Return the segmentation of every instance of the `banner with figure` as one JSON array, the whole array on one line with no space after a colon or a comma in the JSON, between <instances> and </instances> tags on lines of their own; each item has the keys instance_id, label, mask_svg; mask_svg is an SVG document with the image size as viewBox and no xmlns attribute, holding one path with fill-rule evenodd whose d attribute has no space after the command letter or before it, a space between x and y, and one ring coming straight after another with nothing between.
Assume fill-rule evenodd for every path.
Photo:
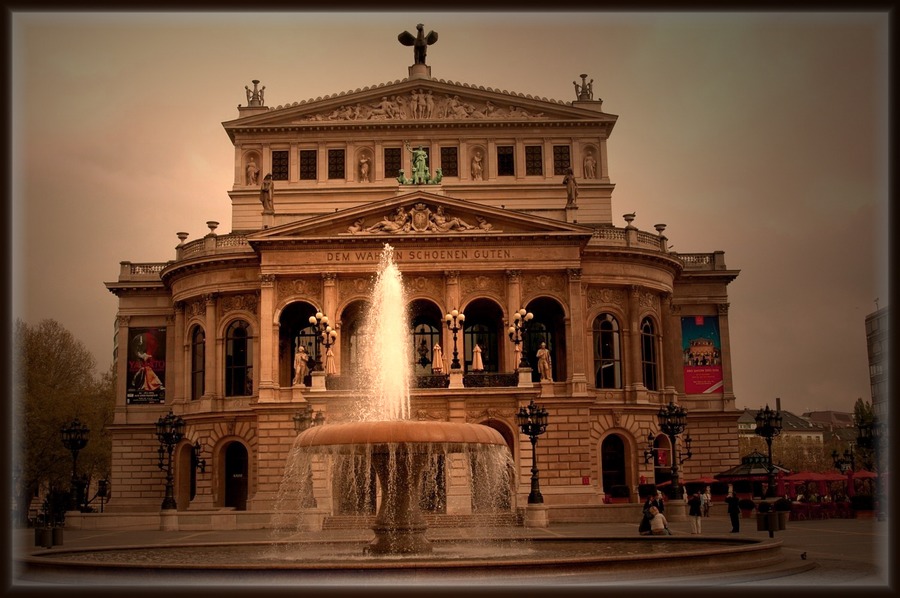
<instances>
[{"instance_id":1,"label":"banner with figure","mask_svg":"<svg viewBox=\"0 0 900 598\"><path fill-rule=\"evenodd\" d=\"M166 338L166 328L129 328L128 335L128 365L126 399L126 404L156 404L165 402Z\"/></svg>"},{"instance_id":2,"label":"banner with figure","mask_svg":"<svg viewBox=\"0 0 900 598\"><path fill-rule=\"evenodd\" d=\"M719 331L718 316L690 316L681 318L682 331L684 380L686 394L708 394L723 393L723 377L721 359L721 341Z\"/></svg>"}]
</instances>

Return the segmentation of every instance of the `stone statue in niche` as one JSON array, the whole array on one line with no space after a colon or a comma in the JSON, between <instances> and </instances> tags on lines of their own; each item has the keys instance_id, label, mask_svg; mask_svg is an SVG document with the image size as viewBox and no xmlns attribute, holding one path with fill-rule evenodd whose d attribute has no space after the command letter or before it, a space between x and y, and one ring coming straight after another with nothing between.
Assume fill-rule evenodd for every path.
<instances>
[{"instance_id":1,"label":"stone statue in niche","mask_svg":"<svg viewBox=\"0 0 900 598\"><path fill-rule=\"evenodd\" d=\"M296 351L294 362L295 375L292 384L295 385L304 385L304 378L309 374L309 354L303 345L299 345Z\"/></svg>"},{"instance_id":2,"label":"stone statue in niche","mask_svg":"<svg viewBox=\"0 0 900 598\"><path fill-rule=\"evenodd\" d=\"M251 156L248 164L246 170L246 185L254 185L258 184L258 179L259 169L255 161L255 158Z\"/></svg>"},{"instance_id":3,"label":"stone statue in niche","mask_svg":"<svg viewBox=\"0 0 900 598\"><path fill-rule=\"evenodd\" d=\"M369 158L365 155L361 155L359 162L359 182L369 182Z\"/></svg>"},{"instance_id":4,"label":"stone statue in niche","mask_svg":"<svg viewBox=\"0 0 900 598\"><path fill-rule=\"evenodd\" d=\"M473 156L471 162L471 177L473 181L483 181L483 175L482 154L480 151L476 151Z\"/></svg>"},{"instance_id":5,"label":"stone statue in niche","mask_svg":"<svg viewBox=\"0 0 900 598\"><path fill-rule=\"evenodd\" d=\"M542 342L536 354L541 381L547 381L552 382L552 376L551 355L549 350L547 347L545 342Z\"/></svg>"},{"instance_id":6,"label":"stone statue in niche","mask_svg":"<svg viewBox=\"0 0 900 598\"><path fill-rule=\"evenodd\" d=\"M584 179L592 179L596 178L596 161L591 150L587 150L584 160Z\"/></svg>"}]
</instances>

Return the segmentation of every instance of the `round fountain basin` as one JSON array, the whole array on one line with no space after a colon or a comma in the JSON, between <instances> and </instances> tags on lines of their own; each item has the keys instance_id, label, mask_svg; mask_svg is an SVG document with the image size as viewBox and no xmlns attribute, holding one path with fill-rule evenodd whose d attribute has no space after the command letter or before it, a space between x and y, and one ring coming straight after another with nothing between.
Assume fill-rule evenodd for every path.
<instances>
[{"instance_id":1,"label":"round fountain basin","mask_svg":"<svg viewBox=\"0 0 900 598\"><path fill-rule=\"evenodd\" d=\"M393 446L404 445L407 450L414 451L419 450L423 451L433 450L434 446L445 446L447 451L456 452L475 445L494 445L505 446L506 442L500 433L492 428L480 424L428 421L397 420L395 421L357 422L330 424L310 428L300 434L295 441L295 447L341 447L340 452L354 453L375 450L388 450Z\"/></svg>"}]
</instances>

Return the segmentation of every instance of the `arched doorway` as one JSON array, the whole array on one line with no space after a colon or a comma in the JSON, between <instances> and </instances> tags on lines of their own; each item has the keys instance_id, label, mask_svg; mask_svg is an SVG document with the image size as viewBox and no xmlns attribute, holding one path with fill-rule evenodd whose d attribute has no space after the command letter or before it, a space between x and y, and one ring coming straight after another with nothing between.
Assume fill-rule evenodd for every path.
<instances>
[{"instance_id":1,"label":"arched doorway","mask_svg":"<svg viewBox=\"0 0 900 598\"><path fill-rule=\"evenodd\" d=\"M364 320L370 306L368 301L357 300L350 303L342 310L340 317L340 332L338 338L338 342L340 346L340 370L342 375L358 375L363 364L363 360L369 335L367 335L364 326Z\"/></svg>"},{"instance_id":2,"label":"arched doorway","mask_svg":"<svg viewBox=\"0 0 900 598\"><path fill-rule=\"evenodd\" d=\"M316 358L320 340L316 328L309 323L310 316L314 316L317 310L314 306L306 302L295 302L288 305L283 309L279 319L279 341L278 356L279 386L288 387L292 385L294 374L293 366L295 354L300 343L304 346L312 359ZM308 377L304 383L308 386L312 383Z\"/></svg>"},{"instance_id":3,"label":"arched doorway","mask_svg":"<svg viewBox=\"0 0 900 598\"><path fill-rule=\"evenodd\" d=\"M515 472L514 434L506 424L493 418L478 422L495 430L502 436L512 457L508 477L508 483L500 489L496 504L491 504L490 496L484 491L484 485L474 484L472 495L472 512L489 511L509 511L513 509L513 502L514 490L516 482ZM470 460L473 481L477 475L475 458Z\"/></svg>"},{"instance_id":4,"label":"arched doorway","mask_svg":"<svg viewBox=\"0 0 900 598\"><path fill-rule=\"evenodd\" d=\"M543 297L532 300L526 307L528 311L533 313L534 317L523 339L523 352L532 368L532 379L535 383L540 381L540 373L537 366L536 354L542 342L546 343L551 355L551 363L552 377L555 382L565 381L567 377L565 315L561 305L554 299Z\"/></svg>"},{"instance_id":5,"label":"arched doorway","mask_svg":"<svg viewBox=\"0 0 900 598\"><path fill-rule=\"evenodd\" d=\"M602 490L605 494L609 495L613 486L624 486L627 484L626 467L626 455L625 444L621 436L617 434L610 434L602 441L600 450L601 458L601 472Z\"/></svg>"},{"instance_id":6,"label":"arched doorway","mask_svg":"<svg viewBox=\"0 0 900 598\"><path fill-rule=\"evenodd\" d=\"M472 372L473 350L477 342L481 349L481 357L485 372L498 372L500 364L500 333L505 330L502 308L491 299L480 298L473 301L465 307L465 316L462 353L464 362L463 366L466 372Z\"/></svg>"},{"instance_id":7,"label":"arched doorway","mask_svg":"<svg viewBox=\"0 0 900 598\"><path fill-rule=\"evenodd\" d=\"M654 483L658 485L672 480L671 469L672 461L671 463L672 456L671 445L668 438L663 434L657 434L653 441L654 451Z\"/></svg>"},{"instance_id":8,"label":"arched doorway","mask_svg":"<svg viewBox=\"0 0 900 598\"><path fill-rule=\"evenodd\" d=\"M242 443L236 441L228 444L224 450L224 507L234 507L237 510L246 510L246 506L248 495L248 452Z\"/></svg>"},{"instance_id":9,"label":"arched doorway","mask_svg":"<svg viewBox=\"0 0 900 598\"><path fill-rule=\"evenodd\" d=\"M433 373L433 365L432 361L434 345L439 344L442 332L442 313L435 304L428 300L418 299L410 303L408 311L410 317L412 349L413 369L414 375L429 375ZM440 369L447 372L447 367L442 364Z\"/></svg>"}]
</instances>

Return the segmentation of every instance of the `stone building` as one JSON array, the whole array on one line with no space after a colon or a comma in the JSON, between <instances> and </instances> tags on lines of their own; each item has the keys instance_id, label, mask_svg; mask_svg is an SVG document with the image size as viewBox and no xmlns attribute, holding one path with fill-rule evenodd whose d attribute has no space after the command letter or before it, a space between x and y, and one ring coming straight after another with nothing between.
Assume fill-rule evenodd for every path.
<instances>
[{"instance_id":1,"label":"stone building","mask_svg":"<svg viewBox=\"0 0 900 598\"><path fill-rule=\"evenodd\" d=\"M162 263L122 262L118 280L106 285L118 298L118 397L112 431L111 513L159 514L166 483L159 461L155 422L171 410L185 420L185 435L174 451L174 491L181 526L211 524L211 513L232 513L234 525L266 525L295 432L293 417L308 406L333 423L346 418L354 401L360 355L369 340L362 320L382 245L393 245L408 296L409 338L416 359L411 401L415 418L487 424L502 433L517 464L512 508L525 507L533 458L530 440L518 431L515 413L533 400L549 412L549 426L536 445L541 488L550 521L603 520L610 488L625 485L635 503L638 483L669 480L671 449L655 414L670 401L686 407L694 457L680 465L683 480L720 471L738 462L737 411L732 383L727 286L739 273L726 267L723 252L673 253L660 223L641 231L633 214L614 216L608 142L618 117L604 112L584 74L572 101L561 101L434 78L430 66L417 61L402 80L275 107L267 106L258 81L245 88L248 104L222 125L234 147L234 175L227 190L232 206L232 230L224 234L213 221L206 236L191 241L182 232L172 260ZM327 371L314 371L295 384L295 354L301 346L322 363L326 355L317 330L308 320L323 313L337 333ZM433 509L461 516L472 510L456 471L444 471L446 499ZM532 371L517 372L518 358L507 331L514 313L522 308L534 314L521 345ZM552 380L539 380L534 353L545 342L551 353ZM340 515L334 479L323 479L325 515ZM444 322L444 315L455 309L467 316L456 341ZM458 351L463 376L447 376L454 349ZM484 371L472 372L473 346L480 345ZM644 460L649 434L655 435L656 459ZM438 342L445 353L440 369L431 359ZM685 355L700 345L706 359L690 361Z\"/></svg>"}]
</instances>

